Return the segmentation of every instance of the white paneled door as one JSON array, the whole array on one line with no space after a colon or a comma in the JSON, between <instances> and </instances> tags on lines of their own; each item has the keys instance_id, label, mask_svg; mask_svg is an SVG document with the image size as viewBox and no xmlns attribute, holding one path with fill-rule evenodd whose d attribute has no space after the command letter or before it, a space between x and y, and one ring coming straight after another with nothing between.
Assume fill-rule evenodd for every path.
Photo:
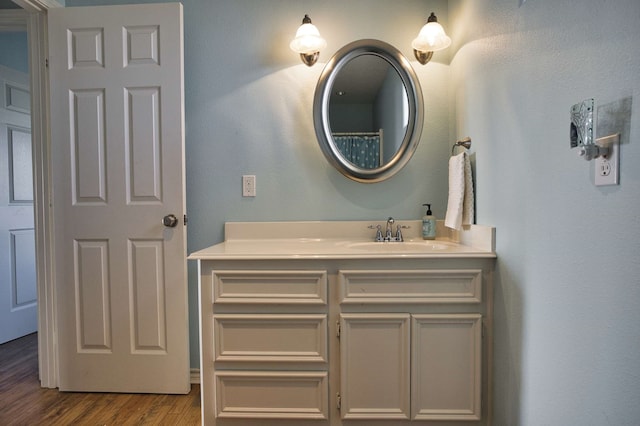
<instances>
[{"instance_id":1,"label":"white paneled door","mask_svg":"<svg viewBox=\"0 0 640 426\"><path fill-rule=\"evenodd\" d=\"M32 162L32 151L30 115L30 94L27 74L10 68L0 66L0 344L37 331L37 304L34 227Z\"/></svg>"},{"instance_id":2,"label":"white paneled door","mask_svg":"<svg viewBox=\"0 0 640 426\"><path fill-rule=\"evenodd\" d=\"M189 373L185 227L184 162L183 42L182 5L166 4L60 8L49 10L49 58L51 97L54 255L58 341L59 389L71 391L185 393L189 391Z\"/></svg>"}]
</instances>

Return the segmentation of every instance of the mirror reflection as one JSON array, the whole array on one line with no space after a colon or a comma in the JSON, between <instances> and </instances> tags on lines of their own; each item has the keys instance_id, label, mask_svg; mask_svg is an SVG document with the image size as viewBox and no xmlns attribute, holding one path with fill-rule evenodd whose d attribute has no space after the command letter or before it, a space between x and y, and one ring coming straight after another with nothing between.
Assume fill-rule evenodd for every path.
<instances>
[{"instance_id":1,"label":"mirror reflection","mask_svg":"<svg viewBox=\"0 0 640 426\"><path fill-rule=\"evenodd\" d=\"M348 161L361 168L370 169L378 168L391 160L399 150L406 133L409 115L407 93L399 74L387 60L377 55L364 54L349 61L341 70L334 82L329 104L329 118L333 139L343 157Z\"/></svg>"},{"instance_id":2,"label":"mirror reflection","mask_svg":"<svg viewBox=\"0 0 640 426\"><path fill-rule=\"evenodd\" d=\"M359 40L342 47L328 62L320 77L314 99L314 124L320 147L331 164L344 175L356 181L371 183L387 179L404 167L417 147L422 129L422 94L416 75L406 58L393 46L378 40Z\"/></svg>"}]
</instances>

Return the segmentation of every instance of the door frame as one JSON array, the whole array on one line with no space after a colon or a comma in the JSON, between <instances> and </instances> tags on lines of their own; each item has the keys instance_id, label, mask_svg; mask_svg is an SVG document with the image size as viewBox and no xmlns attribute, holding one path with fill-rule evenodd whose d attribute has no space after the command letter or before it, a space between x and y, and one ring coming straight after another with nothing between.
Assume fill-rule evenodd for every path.
<instances>
[{"instance_id":1,"label":"door frame","mask_svg":"<svg viewBox=\"0 0 640 426\"><path fill-rule=\"evenodd\" d=\"M34 219L36 250L36 265L38 312L38 344L39 376L41 387L54 388L58 386L58 368L56 331L55 290L52 257L53 253L51 203L50 152L49 111L49 87L47 67L48 46L47 33L47 11L52 8L63 6L55 0L12 0L23 9L11 9L0 12L0 31L27 31L28 37L31 108L32 143L34 193Z\"/></svg>"}]
</instances>

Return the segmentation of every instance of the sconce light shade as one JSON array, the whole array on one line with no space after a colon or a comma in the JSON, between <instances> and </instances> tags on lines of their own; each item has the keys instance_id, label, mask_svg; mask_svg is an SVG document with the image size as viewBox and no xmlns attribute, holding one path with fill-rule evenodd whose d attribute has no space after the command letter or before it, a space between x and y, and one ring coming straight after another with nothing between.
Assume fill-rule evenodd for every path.
<instances>
[{"instance_id":1,"label":"sconce light shade","mask_svg":"<svg viewBox=\"0 0 640 426\"><path fill-rule=\"evenodd\" d=\"M294 39L290 42L290 47L294 52L299 53L302 60L306 65L311 66L317 61L320 51L326 47L327 43L320 35L319 31L312 23L308 15L305 15L303 19L302 24L298 29Z\"/></svg>"},{"instance_id":2,"label":"sconce light shade","mask_svg":"<svg viewBox=\"0 0 640 426\"><path fill-rule=\"evenodd\" d=\"M451 38L447 36L442 26L437 22L437 18L432 11L426 23L422 28L417 38L412 41L412 45L416 59L423 65L427 63L431 59L433 52L447 48L451 43Z\"/></svg>"}]
</instances>

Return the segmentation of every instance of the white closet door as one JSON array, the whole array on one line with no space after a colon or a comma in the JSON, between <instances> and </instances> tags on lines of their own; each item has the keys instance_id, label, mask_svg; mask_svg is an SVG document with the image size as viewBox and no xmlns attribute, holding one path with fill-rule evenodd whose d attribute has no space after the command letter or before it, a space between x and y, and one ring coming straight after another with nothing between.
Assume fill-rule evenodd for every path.
<instances>
[{"instance_id":1,"label":"white closet door","mask_svg":"<svg viewBox=\"0 0 640 426\"><path fill-rule=\"evenodd\" d=\"M27 74L8 67L0 66L0 344L37 331L37 301L33 193L31 124L30 119L30 94Z\"/></svg>"},{"instance_id":2,"label":"white closet door","mask_svg":"<svg viewBox=\"0 0 640 426\"><path fill-rule=\"evenodd\" d=\"M170 4L59 8L49 11L49 25L51 96L54 251L60 389L74 391L185 393L189 390L189 373L185 226L184 163L183 49L182 5ZM178 220L174 227L163 225L163 218L171 214Z\"/></svg>"}]
</instances>

